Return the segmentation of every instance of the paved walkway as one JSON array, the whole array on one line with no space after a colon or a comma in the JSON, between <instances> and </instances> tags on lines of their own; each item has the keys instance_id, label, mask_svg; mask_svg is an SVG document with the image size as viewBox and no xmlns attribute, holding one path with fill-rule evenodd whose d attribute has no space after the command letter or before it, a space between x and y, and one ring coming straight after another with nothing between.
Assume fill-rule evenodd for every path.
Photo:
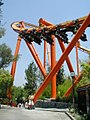
<instances>
[{"instance_id":1,"label":"paved walkway","mask_svg":"<svg viewBox=\"0 0 90 120\"><path fill-rule=\"evenodd\" d=\"M49 108L51 109L47 108L49 109L45 108L35 108L34 110L30 110L23 108L16 108L8 106L2 106L2 109L0 109L0 120L74 120L66 113L68 113L68 109L63 109Z\"/></svg>"}]
</instances>

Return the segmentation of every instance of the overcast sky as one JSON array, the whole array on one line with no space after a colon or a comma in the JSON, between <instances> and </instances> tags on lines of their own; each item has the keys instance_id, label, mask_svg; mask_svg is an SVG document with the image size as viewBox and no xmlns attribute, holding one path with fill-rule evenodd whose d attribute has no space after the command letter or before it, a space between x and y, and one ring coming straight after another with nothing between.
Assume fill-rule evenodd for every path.
<instances>
[{"instance_id":1,"label":"overcast sky","mask_svg":"<svg viewBox=\"0 0 90 120\"><path fill-rule=\"evenodd\" d=\"M90 11L90 0L2 0L4 1L4 5L2 7L3 12L3 16L2 23L6 29L6 35L0 40L0 44L5 43L11 48L12 52L13 55L15 50L17 39L18 34L13 31L10 25L11 25L12 22L17 21L23 21L31 23L38 25L38 20L41 18L43 18L53 23L54 24L58 24L69 20L73 20L84 16L88 15ZM25 74L24 72L27 68L30 63L30 62L34 60L27 47L24 41L22 40L19 53L21 56L18 62L15 76L15 80L14 84L18 86L23 85L25 82ZM35 44L35 46L40 57L41 61L43 61L43 52L41 54L41 50L43 51L43 42L41 46ZM85 47L90 48L90 39L88 39L88 41L84 43L82 41L82 45ZM80 52L80 57L78 58L82 60L88 57L87 56L85 53ZM72 51L71 60L73 65L74 63L74 69L75 67L75 53L74 55ZM61 52L59 47L57 44L57 61L59 57ZM87 30L87 37L90 38L90 29L89 32ZM65 67L65 71L68 75L68 68ZM11 70L11 64L8 69L10 72Z\"/></svg>"}]
</instances>

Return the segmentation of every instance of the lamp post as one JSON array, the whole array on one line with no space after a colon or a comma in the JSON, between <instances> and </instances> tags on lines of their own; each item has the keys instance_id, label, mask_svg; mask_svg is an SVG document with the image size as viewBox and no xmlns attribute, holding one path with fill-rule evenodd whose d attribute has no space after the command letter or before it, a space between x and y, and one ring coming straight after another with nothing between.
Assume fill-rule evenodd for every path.
<instances>
[{"instance_id":1,"label":"lamp post","mask_svg":"<svg viewBox=\"0 0 90 120\"><path fill-rule=\"evenodd\" d=\"M74 82L75 76L75 72L71 72L72 84L73 89L72 90L72 97L73 107L75 107L75 102L74 89Z\"/></svg>"}]
</instances>

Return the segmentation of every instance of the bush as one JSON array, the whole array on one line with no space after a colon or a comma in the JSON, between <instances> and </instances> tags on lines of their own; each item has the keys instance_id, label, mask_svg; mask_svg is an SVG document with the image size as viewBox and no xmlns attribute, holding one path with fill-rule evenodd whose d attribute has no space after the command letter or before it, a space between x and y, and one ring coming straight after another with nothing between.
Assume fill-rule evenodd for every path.
<instances>
[{"instance_id":1,"label":"bush","mask_svg":"<svg viewBox=\"0 0 90 120\"><path fill-rule=\"evenodd\" d=\"M9 99L7 98L3 98L1 102L1 104L8 105L9 103Z\"/></svg>"},{"instance_id":2,"label":"bush","mask_svg":"<svg viewBox=\"0 0 90 120\"><path fill-rule=\"evenodd\" d=\"M48 85L48 86L44 91L40 97L40 99L50 98L51 96L51 85Z\"/></svg>"}]
</instances>

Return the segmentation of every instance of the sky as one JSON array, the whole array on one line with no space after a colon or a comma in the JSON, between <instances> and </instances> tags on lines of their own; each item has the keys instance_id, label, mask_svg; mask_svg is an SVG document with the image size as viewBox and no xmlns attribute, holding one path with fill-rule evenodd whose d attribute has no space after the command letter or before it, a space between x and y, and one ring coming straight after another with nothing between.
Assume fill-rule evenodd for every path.
<instances>
[{"instance_id":1,"label":"sky","mask_svg":"<svg viewBox=\"0 0 90 120\"><path fill-rule=\"evenodd\" d=\"M54 24L58 24L69 20L73 20L81 17L86 16L90 13L90 0L3 0L4 4L2 7L2 15L3 13L2 23L4 26L6 30L6 35L0 39L0 44L5 43L11 48L12 52L13 56L14 55L17 39L18 34L13 31L10 24L16 21L23 21L37 25L40 18L44 18L44 19L53 23ZM24 83L25 85L25 69L27 69L28 65L34 60L24 41L25 40L22 40L19 53L21 57L20 58L18 61L15 75L14 84L14 85L19 86L23 86ZM39 56L40 56L41 61L43 61L43 42L41 46L35 44L35 46ZM72 51L70 55L70 58L72 62L74 68L76 71L75 58L75 53ZM87 58L88 56L87 54L80 52L79 53L79 59L83 60ZM58 43L56 47L57 48L56 52L57 56L57 60L58 60L61 54L61 53ZM81 42L84 47L90 48L90 40L88 39L88 41L83 43L84 42ZM68 69L65 64L65 71L68 75L69 72ZM88 34L87 38L89 38L90 38L90 34L89 32L90 30L87 30L87 34ZM9 64L11 65L7 68L10 72L12 64Z\"/></svg>"}]
</instances>

